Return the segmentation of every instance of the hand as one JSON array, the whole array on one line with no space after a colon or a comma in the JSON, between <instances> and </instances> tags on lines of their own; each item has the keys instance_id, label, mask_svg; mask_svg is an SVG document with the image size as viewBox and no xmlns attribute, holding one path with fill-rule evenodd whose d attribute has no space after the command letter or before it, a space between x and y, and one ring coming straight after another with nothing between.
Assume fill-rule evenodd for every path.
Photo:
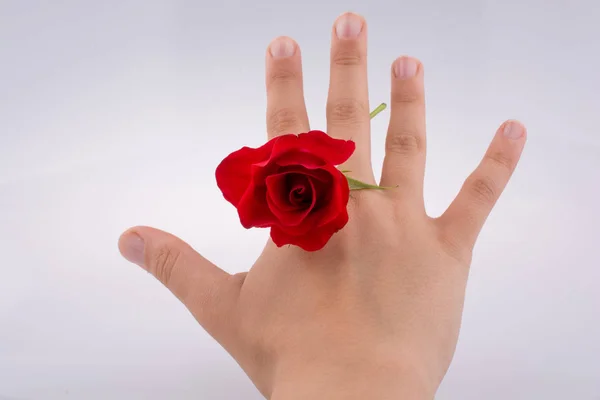
<instances>
[{"instance_id":1,"label":"hand","mask_svg":"<svg viewBox=\"0 0 600 400\"><path fill-rule=\"evenodd\" d=\"M134 227L122 235L119 245L123 256L151 272L183 302L200 324L235 358L264 396L274 399L432 399L451 362L457 341L472 250L479 232L515 168L526 141L525 128L515 120L501 125L482 161L466 181L455 200L439 219L426 216L423 195L426 141L423 66L415 59L401 56L392 66L391 116L386 142L386 153L380 185L400 187L393 190L371 190L352 192L349 223L320 252L305 252L295 246L278 248L270 241L248 273L230 275L209 262L182 241L166 233L146 227ZM347 13L339 18L332 32L331 76L327 107L327 132L334 137L355 140L358 149L342 169L350 170L355 178L376 185L370 158L370 125L366 66L367 26L361 17ZM268 138L286 133L310 130L303 96L300 48L290 38L279 38L272 43L266 56Z\"/></svg>"}]
</instances>

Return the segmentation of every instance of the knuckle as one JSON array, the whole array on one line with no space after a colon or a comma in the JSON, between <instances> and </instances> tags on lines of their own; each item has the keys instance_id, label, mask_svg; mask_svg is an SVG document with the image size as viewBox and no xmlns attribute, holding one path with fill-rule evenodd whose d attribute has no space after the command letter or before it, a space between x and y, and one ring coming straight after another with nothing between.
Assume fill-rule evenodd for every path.
<instances>
[{"instance_id":1,"label":"knuckle","mask_svg":"<svg viewBox=\"0 0 600 400\"><path fill-rule=\"evenodd\" d=\"M348 125L355 125L365 121L365 115L368 115L367 108L364 103L354 99L345 98L330 103L327 108L328 108L327 112L329 121L334 123L338 123Z\"/></svg>"},{"instance_id":2,"label":"knuckle","mask_svg":"<svg viewBox=\"0 0 600 400\"><path fill-rule=\"evenodd\" d=\"M416 88L405 85L400 85L400 87L392 91L391 95L391 99L392 103L399 104L408 104L419 103L423 101L423 97L420 91L416 90Z\"/></svg>"},{"instance_id":3,"label":"knuckle","mask_svg":"<svg viewBox=\"0 0 600 400\"><path fill-rule=\"evenodd\" d=\"M168 286L174 269L179 265L181 255L181 251L169 245L166 245L159 248L155 253L151 261L151 270L155 277L166 286Z\"/></svg>"},{"instance_id":4,"label":"knuckle","mask_svg":"<svg viewBox=\"0 0 600 400\"><path fill-rule=\"evenodd\" d=\"M332 61L334 65L339 66L355 66L363 64L364 57L358 49L345 49L341 49L337 51L333 54Z\"/></svg>"},{"instance_id":5,"label":"knuckle","mask_svg":"<svg viewBox=\"0 0 600 400\"><path fill-rule=\"evenodd\" d=\"M498 151L490 152L485 155L486 159L495 165L496 165L509 172L513 170L514 160L504 152Z\"/></svg>"},{"instance_id":6,"label":"knuckle","mask_svg":"<svg viewBox=\"0 0 600 400\"><path fill-rule=\"evenodd\" d=\"M289 108L280 108L271 113L268 118L268 122L269 130L276 134L287 133L297 133L295 131L299 125L300 121L298 114Z\"/></svg>"},{"instance_id":7,"label":"knuckle","mask_svg":"<svg viewBox=\"0 0 600 400\"><path fill-rule=\"evenodd\" d=\"M408 155L419 153L423 148L423 140L420 135L413 132L402 131L404 132L393 133L387 136L386 139L385 146L386 152L395 154Z\"/></svg>"},{"instance_id":8,"label":"knuckle","mask_svg":"<svg viewBox=\"0 0 600 400\"><path fill-rule=\"evenodd\" d=\"M486 204L494 203L498 196L499 191L497 186L491 178L483 176L471 178L468 186L472 196L479 202Z\"/></svg>"},{"instance_id":9,"label":"knuckle","mask_svg":"<svg viewBox=\"0 0 600 400\"><path fill-rule=\"evenodd\" d=\"M284 84L292 82L297 80L298 76L295 72L289 69L285 68L274 68L269 72L267 79L269 86L275 84Z\"/></svg>"}]
</instances>

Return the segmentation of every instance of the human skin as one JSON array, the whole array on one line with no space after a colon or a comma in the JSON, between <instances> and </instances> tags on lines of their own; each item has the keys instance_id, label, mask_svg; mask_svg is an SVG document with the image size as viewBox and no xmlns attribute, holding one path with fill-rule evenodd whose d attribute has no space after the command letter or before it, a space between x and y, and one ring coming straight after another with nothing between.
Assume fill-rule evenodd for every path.
<instances>
[{"instance_id":1,"label":"human skin","mask_svg":"<svg viewBox=\"0 0 600 400\"><path fill-rule=\"evenodd\" d=\"M352 171L352 177L368 183L397 187L391 190L353 190L348 206L350 221L321 251L307 252L293 246L276 247L270 240L248 272L231 275L218 268L177 237L149 227L134 227L125 232L118 242L123 257L149 271L179 298L206 331L231 354L265 397L274 400L317 399L432 399L452 360L459 333L466 286L474 245L484 222L512 175L527 139L524 125L510 120L500 126L480 164L467 179L454 201L440 217L430 218L425 211L423 193L426 145L423 65L411 57L399 57L391 67L390 117L382 175L378 183L371 168L370 127L366 65L367 27L363 17L348 12L337 19L332 31L330 88L327 103L327 133L334 137L356 141L356 152L341 169ZM271 43L266 55L267 127L269 139L281 134L307 132L310 128L304 101L300 49L292 39L282 36Z\"/></svg>"}]
</instances>

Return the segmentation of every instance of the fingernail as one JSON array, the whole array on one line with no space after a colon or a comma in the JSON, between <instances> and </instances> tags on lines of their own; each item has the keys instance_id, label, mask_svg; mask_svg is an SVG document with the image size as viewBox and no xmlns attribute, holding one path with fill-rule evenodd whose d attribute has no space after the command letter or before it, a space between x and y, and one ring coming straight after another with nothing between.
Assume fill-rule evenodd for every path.
<instances>
[{"instance_id":1,"label":"fingernail","mask_svg":"<svg viewBox=\"0 0 600 400\"><path fill-rule=\"evenodd\" d=\"M273 41L270 46L270 51L272 56L276 58L290 57L294 55L295 51L295 45L290 39L282 37L283 38L278 38Z\"/></svg>"},{"instance_id":2,"label":"fingernail","mask_svg":"<svg viewBox=\"0 0 600 400\"><path fill-rule=\"evenodd\" d=\"M404 79L408 79L413 77L417 74L418 65L417 61L409 57L401 57L395 64L395 74L397 78Z\"/></svg>"},{"instance_id":3,"label":"fingernail","mask_svg":"<svg viewBox=\"0 0 600 400\"><path fill-rule=\"evenodd\" d=\"M337 19L336 25L336 33L339 39L356 39L361 32L363 24L362 17L352 13L347 13Z\"/></svg>"},{"instance_id":4,"label":"fingernail","mask_svg":"<svg viewBox=\"0 0 600 400\"><path fill-rule=\"evenodd\" d=\"M510 139L518 139L523 135L524 131L523 127L519 123L511 121L506 124L503 132L504 136Z\"/></svg>"},{"instance_id":5,"label":"fingernail","mask_svg":"<svg viewBox=\"0 0 600 400\"><path fill-rule=\"evenodd\" d=\"M144 242L142 238L137 234L133 233L129 233L122 238L122 254L127 260L144 268Z\"/></svg>"}]
</instances>

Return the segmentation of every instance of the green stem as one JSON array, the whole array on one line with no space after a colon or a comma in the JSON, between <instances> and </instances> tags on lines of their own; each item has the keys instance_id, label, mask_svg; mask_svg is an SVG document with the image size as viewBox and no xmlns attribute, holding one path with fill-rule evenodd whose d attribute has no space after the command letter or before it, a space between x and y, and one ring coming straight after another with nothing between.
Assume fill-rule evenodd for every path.
<instances>
[{"instance_id":1,"label":"green stem","mask_svg":"<svg viewBox=\"0 0 600 400\"><path fill-rule=\"evenodd\" d=\"M391 187L386 187L375 185L368 184L358 180L351 178L346 175L350 190L357 190L372 189L381 190L394 189Z\"/></svg>"},{"instance_id":2,"label":"green stem","mask_svg":"<svg viewBox=\"0 0 600 400\"><path fill-rule=\"evenodd\" d=\"M372 119L387 107L386 103L381 103L380 105L373 110L370 114L370 118Z\"/></svg>"}]
</instances>

